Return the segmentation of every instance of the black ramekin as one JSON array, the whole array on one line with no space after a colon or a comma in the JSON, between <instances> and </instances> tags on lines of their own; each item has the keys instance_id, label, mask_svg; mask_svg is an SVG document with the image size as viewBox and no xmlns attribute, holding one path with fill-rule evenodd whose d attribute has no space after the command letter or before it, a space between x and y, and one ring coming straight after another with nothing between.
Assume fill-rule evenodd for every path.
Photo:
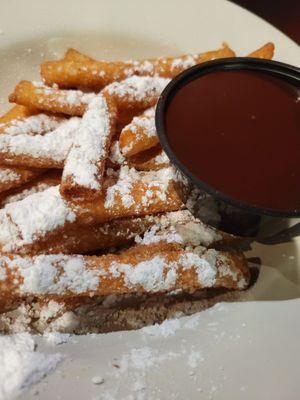
<instances>
[{"instance_id":1,"label":"black ramekin","mask_svg":"<svg viewBox=\"0 0 300 400\"><path fill-rule=\"evenodd\" d=\"M165 115L170 102L177 91L183 86L189 82L207 73L222 70L248 70L260 72L280 78L295 86L296 90L300 90L300 69L294 66L278 62L254 58L240 57L235 58L229 58L210 61L197 65L185 71L172 80L166 87L160 97L156 109L155 119L157 132L162 146L171 161L201 192L197 209L204 211L199 216L206 222L226 232L241 236L261 238L267 239L299 223L296 218L300 218L300 211L285 212L252 206L229 197L211 187L197 177L183 164L180 161L169 145L165 129ZM300 233L298 230L293 227L294 234ZM214 215L213 219L207 217Z\"/></svg>"}]
</instances>

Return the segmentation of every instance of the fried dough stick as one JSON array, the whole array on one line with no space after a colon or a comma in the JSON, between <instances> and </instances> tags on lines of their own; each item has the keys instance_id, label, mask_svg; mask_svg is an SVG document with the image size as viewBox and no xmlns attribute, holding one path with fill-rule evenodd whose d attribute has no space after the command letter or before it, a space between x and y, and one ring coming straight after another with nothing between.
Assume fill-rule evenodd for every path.
<instances>
[{"instance_id":1,"label":"fried dough stick","mask_svg":"<svg viewBox=\"0 0 300 400\"><path fill-rule=\"evenodd\" d=\"M50 171L43 170L44 172L43 174L30 181L15 188L5 191L0 194L0 206L2 207L10 203L22 200L23 199L31 194L43 191L50 187L59 185L61 180L61 170L48 170Z\"/></svg>"},{"instance_id":2,"label":"fried dough stick","mask_svg":"<svg viewBox=\"0 0 300 400\"><path fill-rule=\"evenodd\" d=\"M68 199L82 198L91 200L99 196L101 192L106 163L108 157L110 144L115 131L116 119L116 111L114 103L110 97L100 94L91 101L81 121L80 125L75 134L73 142L65 162L60 190L63 196Z\"/></svg>"},{"instance_id":3,"label":"fried dough stick","mask_svg":"<svg viewBox=\"0 0 300 400\"><path fill-rule=\"evenodd\" d=\"M65 160L73 142L74 135L78 128L81 121L81 119L77 117L73 117L65 120L55 129L45 134L37 134L33 135L24 133L16 135L6 134L0 134L0 162L5 165L20 166L38 168L62 168Z\"/></svg>"},{"instance_id":4,"label":"fried dough stick","mask_svg":"<svg viewBox=\"0 0 300 400\"><path fill-rule=\"evenodd\" d=\"M42 113L31 115L23 117L18 117L4 123L0 124L0 134L15 135L23 134L34 135L42 135L51 131L55 129L63 122L64 118L54 115L49 115Z\"/></svg>"},{"instance_id":5,"label":"fried dough stick","mask_svg":"<svg viewBox=\"0 0 300 400\"><path fill-rule=\"evenodd\" d=\"M103 224L80 225L76 224L72 224L65 226L61 229L55 230L36 240L32 244L28 244L15 251L19 254L26 255L49 254L85 254L93 251L97 251L130 243L135 237L137 242L149 244L155 242L165 241L183 244L191 246L209 246L220 242L224 239L223 234L205 225L199 220L193 217L187 209L178 211L141 217L122 218L109 221Z\"/></svg>"},{"instance_id":6,"label":"fried dough stick","mask_svg":"<svg viewBox=\"0 0 300 400\"><path fill-rule=\"evenodd\" d=\"M45 171L34 168L25 168L5 166L0 166L0 193L4 192L11 189L16 188L34 179L43 173ZM4 133L7 129L11 135L15 134L21 130L24 130L24 127L29 126L24 121L30 119L35 118L34 112L22 106L15 106L0 118L0 134ZM35 127L39 125L39 129L45 128L50 122L46 123L46 117L39 118L39 124L33 124ZM30 125L30 131L34 130L31 122ZM51 117L51 122L56 125L56 117L54 122Z\"/></svg>"},{"instance_id":7,"label":"fried dough stick","mask_svg":"<svg viewBox=\"0 0 300 400\"><path fill-rule=\"evenodd\" d=\"M14 91L9 97L10 101L29 107L33 109L75 116L82 116L86 110L89 103L95 96L95 94L89 93L84 93L79 90L65 90L49 87L42 84L38 85L28 81L21 81L16 87ZM159 96L165 86L169 83L168 79L157 77L140 77L134 76L119 82L115 82L105 88L103 94L112 97L117 107L118 112L122 114L118 117L123 121L124 115L128 119L132 114L140 112L156 103Z\"/></svg>"},{"instance_id":8,"label":"fried dough stick","mask_svg":"<svg viewBox=\"0 0 300 400\"><path fill-rule=\"evenodd\" d=\"M103 223L113 219L144 215L177 210L182 208L187 194L188 187L176 176L171 168L167 168L157 171L139 172L124 166L120 171L107 178L101 198L95 201L76 203L66 202L59 193L59 186L52 187L42 192L33 194L20 201L6 205L0 212L0 249L4 252L20 252L24 246L33 244L55 231L63 233L64 229L72 225L86 225Z\"/></svg>"},{"instance_id":9,"label":"fried dough stick","mask_svg":"<svg viewBox=\"0 0 300 400\"><path fill-rule=\"evenodd\" d=\"M15 88L13 93L9 97L9 101L28 107L35 110L39 110L48 111L54 113L60 113L75 116L82 116L86 109L87 104L94 96L94 94L83 93L79 90L62 90L46 86L42 83L37 84L23 79Z\"/></svg>"},{"instance_id":10,"label":"fried dough stick","mask_svg":"<svg viewBox=\"0 0 300 400\"><path fill-rule=\"evenodd\" d=\"M244 257L238 253L220 252L210 249L200 253L194 250L187 250L171 244L160 243L148 245L140 245L118 254L113 254L101 256L43 255L32 257L23 257L15 255L0 256L0 304L2 310L8 309L21 300L29 296L45 300L86 296L106 296L111 294L144 293L162 293L177 290L192 292L199 289L210 288L245 289L249 281L249 271Z\"/></svg>"},{"instance_id":11,"label":"fried dough stick","mask_svg":"<svg viewBox=\"0 0 300 400\"><path fill-rule=\"evenodd\" d=\"M44 62L41 66L41 75L45 82L50 85L55 83L64 88L85 87L98 90L111 83L116 81L120 81L132 75L147 76L159 76L167 78L173 78L184 70L194 65L213 59L229 57L234 57L235 53L224 43L222 48L216 50L194 55L185 55L178 57L163 57L151 60L133 61L95 61L73 49L68 51L64 60Z\"/></svg>"},{"instance_id":12,"label":"fried dough stick","mask_svg":"<svg viewBox=\"0 0 300 400\"><path fill-rule=\"evenodd\" d=\"M120 150L122 154L126 157L132 156L149 149L157 145L159 141L156 131L155 122L155 108L153 107L136 117L134 117L130 124L123 128L119 138Z\"/></svg>"}]
</instances>

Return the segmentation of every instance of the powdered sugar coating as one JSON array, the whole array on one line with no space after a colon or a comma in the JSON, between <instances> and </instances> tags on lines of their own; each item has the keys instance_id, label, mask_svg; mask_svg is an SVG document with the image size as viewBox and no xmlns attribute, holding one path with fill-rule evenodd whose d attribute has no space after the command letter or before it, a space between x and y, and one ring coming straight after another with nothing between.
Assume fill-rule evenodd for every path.
<instances>
[{"instance_id":1,"label":"powdered sugar coating","mask_svg":"<svg viewBox=\"0 0 300 400\"><path fill-rule=\"evenodd\" d=\"M201 245L208 246L222 239L221 234L203 223L192 215L189 210L181 210L179 211L171 212L161 216L157 224L153 225L142 237L138 236L135 239L136 243L143 244L150 244L157 243L161 241L164 241L168 243L180 243L185 246L194 247L203 246Z\"/></svg>"},{"instance_id":2,"label":"powdered sugar coating","mask_svg":"<svg viewBox=\"0 0 300 400\"><path fill-rule=\"evenodd\" d=\"M19 293L24 295L29 294L41 295L50 294L63 294L67 292L78 294L90 292L96 289L99 283L99 271L85 268L85 262L82 256L46 255L42 255L31 258L16 257L12 260L4 256L0 258L1 262L7 262L11 269L15 269L22 278L22 282L19 287Z\"/></svg>"},{"instance_id":3,"label":"powdered sugar coating","mask_svg":"<svg viewBox=\"0 0 300 400\"><path fill-rule=\"evenodd\" d=\"M120 150L119 141L117 140L115 140L112 144L110 148L110 151L109 158L113 164L120 165L121 165L125 162L125 158L122 154Z\"/></svg>"},{"instance_id":4,"label":"powdered sugar coating","mask_svg":"<svg viewBox=\"0 0 300 400\"><path fill-rule=\"evenodd\" d=\"M140 181L149 187L141 199L141 205L145 205L152 201L153 197L156 196L162 201L166 201L166 192L171 181L176 179L173 168L164 168L157 171L139 172L134 169L127 166L122 166L119 171L118 179L115 184L109 187L106 194L105 203L105 207L108 208L112 207L115 203L117 198L121 198L122 203L126 208L130 208L134 203L134 199L132 195L132 190L136 182Z\"/></svg>"},{"instance_id":5,"label":"powdered sugar coating","mask_svg":"<svg viewBox=\"0 0 300 400\"><path fill-rule=\"evenodd\" d=\"M63 180L71 177L75 185L79 185L88 188L98 190L102 189L100 184L101 178L99 171L99 164L104 161L107 154L107 149L111 134L110 117L106 100L103 95L99 95L91 100L85 113L82 118L79 128L76 133L73 144L69 153L64 167Z\"/></svg>"},{"instance_id":6,"label":"powdered sugar coating","mask_svg":"<svg viewBox=\"0 0 300 400\"><path fill-rule=\"evenodd\" d=\"M179 262L184 268L188 269L195 268L198 276L199 283L204 287L213 287L216 281L217 269L215 263L211 263L206 259L210 257L205 254L205 255L201 257L197 254L192 252L187 252L180 257ZM211 252L209 249L207 253Z\"/></svg>"},{"instance_id":7,"label":"powdered sugar coating","mask_svg":"<svg viewBox=\"0 0 300 400\"><path fill-rule=\"evenodd\" d=\"M4 167L0 167L0 182L4 183L14 181L18 181L21 177L22 176L13 169L14 168Z\"/></svg>"},{"instance_id":8,"label":"powdered sugar coating","mask_svg":"<svg viewBox=\"0 0 300 400\"><path fill-rule=\"evenodd\" d=\"M107 86L105 90L111 95L121 98L132 98L137 101L141 101L148 98L154 97L158 97L167 84L170 82L170 79L158 77L146 77L132 76L120 82L115 82Z\"/></svg>"},{"instance_id":9,"label":"powdered sugar coating","mask_svg":"<svg viewBox=\"0 0 300 400\"><path fill-rule=\"evenodd\" d=\"M61 103L62 105L67 104L75 107L80 106L83 104L88 104L96 94L92 93L85 93L79 90L62 90L55 87L50 87L45 85L41 82L32 82L36 89L36 93L47 96L53 96L54 101ZM43 100L41 97L41 103Z\"/></svg>"},{"instance_id":10,"label":"powdered sugar coating","mask_svg":"<svg viewBox=\"0 0 300 400\"><path fill-rule=\"evenodd\" d=\"M42 192L33 194L20 201L6 205L0 212L0 241L3 251L13 251L17 248L33 242L38 237L42 237L51 231L62 226L67 222L74 222L76 218L74 212L69 208L61 197L59 191L59 186L54 186Z\"/></svg>"},{"instance_id":11,"label":"powdered sugar coating","mask_svg":"<svg viewBox=\"0 0 300 400\"><path fill-rule=\"evenodd\" d=\"M62 162L64 161L73 142L74 135L79 126L80 118L76 117L73 117L60 124L58 128L48 133L41 135L34 135L34 136L26 134L13 135L3 134L0 135L0 153L22 156L29 156L38 159L44 159L42 158L53 160L56 162Z\"/></svg>"},{"instance_id":12,"label":"powdered sugar coating","mask_svg":"<svg viewBox=\"0 0 300 400\"><path fill-rule=\"evenodd\" d=\"M117 277L123 274L125 283L128 288L133 287L140 286L148 292L162 292L169 289L175 285L177 277L176 270L176 266L166 269L167 263L164 257L156 256L151 259L137 263L134 267L128 264L111 263L110 272L112 275Z\"/></svg>"},{"instance_id":13,"label":"powdered sugar coating","mask_svg":"<svg viewBox=\"0 0 300 400\"><path fill-rule=\"evenodd\" d=\"M36 345L33 336L28 333L22 333L10 336L0 336L0 358L1 362L0 375L0 398L4 400L7 399L14 398L35 383L36 383L49 373L53 371L59 363L63 360L63 356L59 353L53 354L46 354L36 351Z\"/></svg>"},{"instance_id":14,"label":"powdered sugar coating","mask_svg":"<svg viewBox=\"0 0 300 400\"><path fill-rule=\"evenodd\" d=\"M18 135L22 134L29 135L36 135L36 134L40 135L51 131L55 129L60 125L63 120L60 118L41 113L39 114L30 116L26 118L22 119L17 119L5 124L0 124L0 131L5 134L12 135Z\"/></svg>"},{"instance_id":15,"label":"powdered sugar coating","mask_svg":"<svg viewBox=\"0 0 300 400\"><path fill-rule=\"evenodd\" d=\"M121 151L125 155L131 155L131 152L135 145L146 140L157 136L155 124L155 107L152 107L142 114L142 115L134 117L130 124L124 127L121 133L120 138L120 142L123 144L122 137L126 145L123 145ZM125 139L129 132L129 139L125 140ZM132 138L132 134L134 135Z\"/></svg>"},{"instance_id":16,"label":"powdered sugar coating","mask_svg":"<svg viewBox=\"0 0 300 400\"><path fill-rule=\"evenodd\" d=\"M154 120L155 114L155 107L152 107L142 114L142 115L134 117L131 123L127 125L124 129L125 130L130 130L134 132L135 132L137 128L142 128L145 135L150 137L152 136L156 136L155 119Z\"/></svg>"}]
</instances>

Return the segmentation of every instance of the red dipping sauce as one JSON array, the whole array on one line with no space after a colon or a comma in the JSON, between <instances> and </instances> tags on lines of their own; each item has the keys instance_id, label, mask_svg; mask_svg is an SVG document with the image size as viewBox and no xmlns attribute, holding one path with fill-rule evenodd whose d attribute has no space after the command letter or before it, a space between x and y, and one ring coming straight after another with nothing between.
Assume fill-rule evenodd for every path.
<instances>
[{"instance_id":1,"label":"red dipping sauce","mask_svg":"<svg viewBox=\"0 0 300 400\"><path fill-rule=\"evenodd\" d=\"M234 200L264 209L285 212L300 211L300 93L294 86L281 79L261 72L241 70L213 71L200 76L181 87L170 100L165 117L165 130L169 146L180 162L186 166L194 176L211 188Z\"/></svg>"}]
</instances>

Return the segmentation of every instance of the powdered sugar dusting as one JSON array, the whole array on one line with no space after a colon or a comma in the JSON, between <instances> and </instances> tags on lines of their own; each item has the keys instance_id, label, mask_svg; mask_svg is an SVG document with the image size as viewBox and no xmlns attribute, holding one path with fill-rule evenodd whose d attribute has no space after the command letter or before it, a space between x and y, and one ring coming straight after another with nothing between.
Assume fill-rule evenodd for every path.
<instances>
[{"instance_id":1,"label":"powdered sugar dusting","mask_svg":"<svg viewBox=\"0 0 300 400\"><path fill-rule=\"evenodd\" d=\"M186 55L186 56L175 58L174 58L172 62L171 67L173 74L176 70L180 70L181 71L189 68L197 64L197 60L198 56L196 55Z\"/></svg>"},{"instance_id":2,"label":"powdered sugar dusting","mask_svg":"<svg viewBox=\"0 0 300 400\"><path fill-rule=\"evenodd\" d=\"M12 135L18 135L22 134L27 135L36 135L36 134L40 135L53 130L57 128L61 123L63 119L56 117L41 113L41 114L34 115L23 119L17 119L5 124L0 124L0 129L1 133Z\"/></svg>"},{"instance_id":3,"label":"powdered sugar dusting","mask_svg":"<svg viewBox=\"0 0 300 400\"><path fill-rule=\"evenodd\" d=\"M167 337L175 335L175 334L182 326L181 321L178 319L169 319L171 320L166 320L164 321L160 324L155 324L151 326L147 326L141 329L141 332L151 336Z\"/></svg>"},{"instance_id":4,"label":"powdered sugar dusting","mask_svg":"<svg viewBox=\"0 0 300 400\"><path fill-rule=\"evenodd\" d=\"M47 86L40 82L32 82L36 89L36 93L47 96L53 96L55 99L55 101L61 103L62 105L66 104L74 106L74 107L82 105L87 105L95 95L94 93L84 93L79 90L65 90L57 89L57 87L51 87Z\"/></svg>"},{"instance_id":5,"label":"powdered sugar dusting","mask_svg":"<svg viewBox=\"0 0 300 400\"><path fill-rule=\"evenodd\" d=\"M171 81L169 79L157 77L146 77L132 76L120 82L115 82L107 86L106 91L111 95L121 98L131 98L137 101L147 100L149 98L154 97L158 97L167 84Z\"/></svg>"},{"instance_id":6,"label":"powdered sugar dusting","mask_svg":"<svg viewBox=\"0 0 300 400\"><path fill-rule=\"evenodd\" d=\"M125 207L130 208L134 203L134 199L131 193L134 184L140 177L137 171L133 169L129 169L129 168L125 166L120 168L118 179L116 183L108 188L106 194L105 202L104 207L109 208L113 206L116 200L117 194L121 199L122 203Z\"/></svg>"},{"instance_id":7,"label":"powdered sugar dusting","mask_svg":"<svg viewBox=\"0 0 300 400\"><path fill-rule=\"evenodd\" d=\"M133 168L129 168L128 166L122 166L119 171L118 179L116 183L108 188L105 200L105 207L108 208L112 207L115 203L117 198L121 198L122 203L126 208L130 208L134 203L134 199L132 195L132 190L135 184L138 182L144 183L148 188L141 200L141 205L146 205L153 200L153 196L157 197L162 201L166 201L166 193L170 182L175 178L174 172L172 168L164 168L158 171L138 172Z\"/></svg>"},{"instance_id":8,"label":"powdered sugar dusting","mask_svg":"<svg viewBox=\"0 0 300 400\"><path fill-rule=\"evenodd\" d=\"M45 334L44 332L43 338L46 339L47 343L51 344L52 345L58 345L66 343L70 340L71 336L72 335L64 333L56 332L46 332Z\"/></svg>"},{"instance_id":9,"label":"powdered sugar dusting","mask_svg":"<svg viewBox=\"0 0 300 400\"><path fill-rule=\"evenodd\" d=\"M69 292L76 294L91 292L96 289L99 283L99 277L100 271L86 268L85 261L83 256L45 255L40 255L33 257L22 257L16 256L12 259L5 256L0 257L2 265L5 263L9 268L15 271L22 278L22 282L18 288L18 292L24 295L32 294L36 295L55 294L62 294Z\"/></svg>"},{"instance_id":10,"label":"powdered sugar dusting","mask_svg":"<svg viewBox=\"0 0 300 400\"><path fill-rule=\"evenodd\" d=\"M204 287L213 287L216 281L217 269L215 263L211 263L206 259L209 259L211 254L211 250L207 250L207 255L200 257L199 255L192 252L187 252L180 257L179 262L185 269L195 268L198 276L198 280L200 284Z\"/></svg>"},{"instance_id":11,"label":"powdered sugar dusting","mask_svg":"<svg viewBox=\"0 0 300 400\"><path fill-rule=\"evenodd\" d=\"M13 169L14 168L4 167L0 167L0 182L4 183L14 181L18 181L21 177L22 176Z\"/></svg>"},{"instance_id":12,"label":"powdered sugar dusting","mask_svg":"<svg viewBox=\"0 0 300 400\"><path fill-rule=\"evenodd\" d=\"M47 374L53 372L59 363L63 360L63 356L59 353L53 354L46 354L35 351L35 342L33 337L27 333L22 333L11 336L0 336L0 358L1 362L0 375L0 398L4 400L11 398L13 396L19 395L33 384L38 382Z\"/></svg>"},{"instance_id":13,"label":"powdered sugar dusting","mask_svg":"<svg viewBox=\"0 0 300 400\"><path fill-rule=\"evenodd\" d=\"M109 158L113 164L120 165L122 165L125 161L125 159L120 150L119 141L117 140L113 142L110 148L110 151Z\"/></svg>"},{"instance_id":14,"label":"powdered sugar dusting","mask_svg":"<svg viewBox=\"0 0 300 400\"><path fill-rule=\"evenodd\" d=\"M0 134L0 152L14 155L29 156L33 158L40 159L44 158L49 160L53 160L56 162L63 162L65 159L73 141L74 134L79 126L80 118L74 117L60 124L60 126L51 132L41 135L20 134L16 135Z\"/></svg>"},{"instance_id":15,"label":"powdered sugar dusting","mask_svg":"<svg viewBox=\"0 0 300 400\"><path fill-rule=\"evenodd\" d=\"M112 275L117 277L124 273L124 280L127 287L140 286L148 292L161 292L169 289L175 285L177 277L176 270L176 265L167 267L168 265L164 257L156 256L151 259L139 263L133 267L128 264L122 264L113 262L110 267L110 272Z\"/></svg>"},{"instance_id":16,"label":"powdered sugar dusting","mask_svg":"<svg viewBox=\"0 0 300 400\"><path fill-rule=\"evenodd\" d=\"M100 182L101 176L99 172L99 164L104 162L106 157L111 134L110 119L106 99L102 94L92 99L88 106L87 110L83 116L80 126L75 136L73 144L67 158L63 174L63 180L70 176L73 180L75 185L83 186L91 189L100 190L101 188Z\"/></svg>"},{"instance_id":17,"label":"powdered sugar dusting","mask_svg":"<svg viewBox=\"0 0 300 400\"><path fill-rule=\"evenodd\" d=\"M12 251L24 245L32 243L38 237L42 237L51 231L62 226L67 222L73 222L76 218L74 213L66 204L59 194L59 186L54 186L42 192L33 194L20 201L6 205L0 212L0 241L3 251Z\"/></svg>"},{"instance_id":18,"label":"powdered sugar dusting","mask_svg":"<svg viewBox=\"0 0 300 400\"><path fill-rule=\"evenodd\" d=\"M155 121L154 117L155 113L155 108L153 107L140 116L134 117L131 123L127 125L124 129L125 130L136 130L136 128L142 128L143 132L143 134L149 137L157 136L156 132Z\"/></svg>"},{"instance_id":19,"label":"powdered sugar dusting","mask_svg":"<svg viewBox=\"0 0 300 400\"><path fill-rule=\"evenodd\" d=\"M221 239L222 237L218 232L202 223L199 219L195 218L187 209L179 211L168 213L160 219L159 223L153 226L147 231L144 233L143 237L136 236L135 240L137 243L144 244L159 243L157 242L164 241L170 243L174 242L181 243L185 246L190 246L195 247L204 245L207 246Z\"/></svg>"}]
</instances>

